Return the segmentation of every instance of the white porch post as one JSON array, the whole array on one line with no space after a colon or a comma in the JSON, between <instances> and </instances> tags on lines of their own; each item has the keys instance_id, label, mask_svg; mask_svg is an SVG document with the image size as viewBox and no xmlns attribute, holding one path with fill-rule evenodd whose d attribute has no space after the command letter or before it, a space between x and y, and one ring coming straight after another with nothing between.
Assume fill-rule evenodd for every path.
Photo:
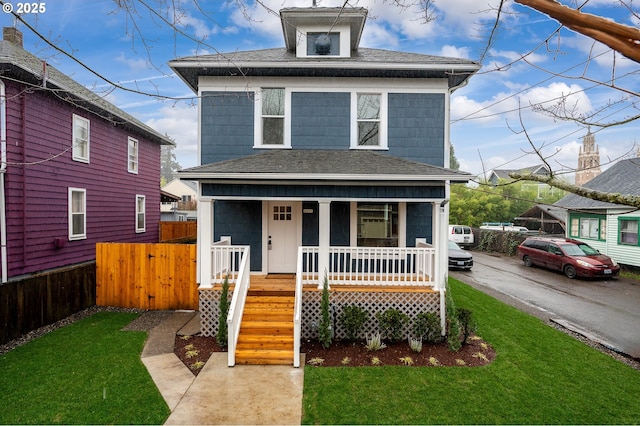
<instances>
[{"instance_id":1,"label":"white porch post","mask_svg":"<svg viewBox=\"0 0 640 426\"><path fill-rule=\"evenodd\" d=\"M212 263L211 251L213 243L214 222L213 213L214 199L200 199L198 203L197 212L198 225L197 252L198 265L197 272L198 273L197 280L202 287L212 287Z\"/></svg>"},{"instance_id":2,"label":"white porch post","mask_svg":"<svg viewBox=\"0 0 640 426\"><path fill-rule=\"evenodd\" d=\"M319 243L318 266L318 282L319 288L323 288L323 283L325 272L329 274L329 258L330 236L330 201L319 201Z\"/></svg>"}]
</instances>

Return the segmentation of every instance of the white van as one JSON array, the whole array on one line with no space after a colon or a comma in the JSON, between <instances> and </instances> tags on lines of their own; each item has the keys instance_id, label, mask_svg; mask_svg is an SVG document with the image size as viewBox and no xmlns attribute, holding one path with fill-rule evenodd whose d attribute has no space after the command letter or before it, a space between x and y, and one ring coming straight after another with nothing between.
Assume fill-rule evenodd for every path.
<instances>
[{"instance_id":1,"label":"white van","mask_svg":"<svg viewBox=\"0 0 640 426\"><path fill-rule=\"evenodd\" d=\"M466 247L470 246L474 244L474 234L472 228L468 226L460 225L449 225L449 230L448 239L455 242L462 247Z\"/></svg>"}]
</instances>

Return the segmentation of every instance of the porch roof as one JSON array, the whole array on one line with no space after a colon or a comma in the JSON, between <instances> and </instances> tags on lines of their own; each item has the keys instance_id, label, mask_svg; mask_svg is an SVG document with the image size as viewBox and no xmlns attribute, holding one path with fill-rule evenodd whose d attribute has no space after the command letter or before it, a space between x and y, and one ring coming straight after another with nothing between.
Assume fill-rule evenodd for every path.
<instances>
[{"instance_id":1,"label":"porch roof","mask_svg":"<svg viewBox=\"0 0 640 426\"><path fill-rule=\"evenodd\" d=\"M466 183L472 177L470 173L449 169L366 150L289 150L276 149L244 157L218 162L186 169L179 172L182 179L195 180L223 179L244 180L269 180L278 179L289 180L372 181L394 181L429 182L449 180L458 183Z\"/></svg>"}]
</instances>

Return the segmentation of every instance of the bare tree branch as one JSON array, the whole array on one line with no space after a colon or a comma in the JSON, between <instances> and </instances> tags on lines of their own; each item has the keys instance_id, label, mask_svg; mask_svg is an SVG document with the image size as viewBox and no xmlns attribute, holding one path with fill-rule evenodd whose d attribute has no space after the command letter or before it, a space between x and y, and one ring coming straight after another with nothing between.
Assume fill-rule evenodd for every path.
<instances>
[{"instance_id":1,"label":"bare tree branch","mask_svg":"<svg viewBox=\"0 0 640 426\"><path fill-rule=\"evenodd\" d=\"M619 52L633 61L640 63L640 31L636 28L621 24L615 22L598 16L581 12L563 5L554 0L515 0L515 2L531 8L543 13L556 20L568 28L574 31L592 38L602 43Z\"/></svg>"}]
</instances>

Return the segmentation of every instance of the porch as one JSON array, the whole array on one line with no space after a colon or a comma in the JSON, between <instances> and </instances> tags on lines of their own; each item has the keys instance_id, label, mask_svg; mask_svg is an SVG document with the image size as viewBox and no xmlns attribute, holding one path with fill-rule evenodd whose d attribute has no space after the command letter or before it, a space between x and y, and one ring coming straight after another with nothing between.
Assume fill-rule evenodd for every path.
<instances>
[{"instance_id":1,"label":"porch","mask_svg":"<svg viewBox=\"0 0 640 426\"><path fill-rule=\"evenodd\" d=\"M211 278L200 284L199 292L202 335L215 337L218 328L220 291L224 280L229 279L231 303L226 321L228 328L228 365L242 364L288 364L300 367L300 339L317 339L317 326L320 316L320 303L325 272L329 288L335 338L347 337L337 320L344 306L357 305L369 311L369 321L361 332L361 337L380 332L374 314L391 308L398 309L411 317L421 312L437 312L444 319L444 286L434 278L438 275L435 249L423 242L418 242L418 247L396 248L354 247L330 247L325 253L318 247L298 247L296 274L251 274L249 267L251 249L247 246L233 246L228 238L211 246Z\"/></svg>"}]
</instances>

